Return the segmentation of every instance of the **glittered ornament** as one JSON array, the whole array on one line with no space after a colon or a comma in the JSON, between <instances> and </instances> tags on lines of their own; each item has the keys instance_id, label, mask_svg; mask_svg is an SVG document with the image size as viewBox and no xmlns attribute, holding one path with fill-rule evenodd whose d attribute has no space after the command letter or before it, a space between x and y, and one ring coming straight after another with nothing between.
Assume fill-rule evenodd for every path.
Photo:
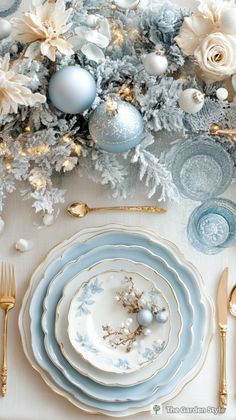
<instances>
[{"instance_id":1,"label":"glittered ornament","mask_svg":"<svg viewBox=\"0 0 236 420\"><path fill-rule=\"evenodd\" d=\"M202 108L204 104L204 94L198 90L193 88L188 88L190 89L183 90L180 95L179 100L178 102L181 109L186 112L192 114L199 112Z\"/></svg>"},{"instance_id":2,"label":"glittered ornament","mask_svg":"<svg viewBox=\"0 0 236 420\"><path fill-rule=\"evenodd\" d=\"M236 7L231 7L231 8L224 10L221 14L219 22L220 29L222 33L236 35Z\"/></svg>"},{"instance_id":3,"label":"glittered ornament","mask_svg":"<svg viewBox=\"0 0 236 420\"><path fill-rule=\"evenodd\" d=\"M216 90L216 95L219 100L223 101L227 99L229 94L228 90L225 88L220 88Z\"/></svg>"},{"instance_id":4,"label":"glittered ornament","mask_svg":"<svg viewBox=\"0 0 236 420\"><path fill-rule=\"evenodd\" d=\"M97 145L102 149L112 153L123 153L136 146L141 141L144 127L144 123L140 113L132 104L122 101L113 99L109 99L108 101L99 105L92 115L89 121L89 131L92 138Z\"/></svg>"},{"instance_id":5,"label":"glittered ornament","mask_svg":"<svg viewBox=\"0 0 236 420\"><path fill-rule=\"evenodd\" d=\"M68 66L56 72L50 79L48 89L49 97L54 106L65 113L72 114L77 114L82 113L91 106L95 99L96 95L96 84L94 79L90 73L78 66Z\"/></svg>"},{"instance_id":6,"label":"glittered ornament","mask_svg":"<svg viewBox=\"0 0 236 420\"><path fill-rule=\"evenodd\" d=\"M11 26L10 22L6 21L8 20L2 19L0 17L0 40L2 40L8 37L11 33Z\"/></svg>"},{"instance_id":7,"label":"glittered ornament","mask_svg":"<svg viewBox=\"0 0 236 420\"><path fill-rule=\"evenodd\" d=\"M149 54L147 54L143 61L144 67L146 71L149 75L155 76L159 76L165 73L168 67L168 61L162 50L161 51L153 52Z\"/></svg>"},{"instance_id":8,"label":"glittered ornament","mask_svg":"<svg viewBox=\"0 0 236 420\"><path fill-rule=\"evenodd\" d=\"M142 309L141 311L137 313L137 321L140 326L146 327L150 326L153 320L153 315L151 311L147 309Z\"/></svg>"}]
</instances>

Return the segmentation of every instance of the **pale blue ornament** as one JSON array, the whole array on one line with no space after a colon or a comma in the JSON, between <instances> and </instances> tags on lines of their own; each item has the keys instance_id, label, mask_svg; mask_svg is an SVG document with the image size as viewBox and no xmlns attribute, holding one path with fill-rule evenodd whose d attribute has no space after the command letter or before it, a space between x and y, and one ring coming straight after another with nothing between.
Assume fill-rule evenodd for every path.
<instances>
[{"instance_id":1,"label":"pale blue ornament","mask_svg":"<svg viewBox=\"0 0 236 420\"><path fill-rule=\"evenodd\" d=\"M155 314L155 318L157 322L162 323L166 323L168 320L169 316L168 311L164 308L160 310Z\"/></svg>"},{"instance_id":2,"label":"pale blue ornament","mask_svg":"<svg viewBox=\"0 0 236 420\"><path fill-rule=\"evenodd\" d=\"M137 313L137 321L140 326L146 327L150 326L153 320L153 315L151 311L147 309L142 309L141 311Z\"/></svg>"},{"instance_id":3,"label":"pale blue ornament","mask_svg":"<svg viewBox=\"0 0 236 420\"><path fill-rule=\"evenodd\" d=\"M126 152L140 143L143 134L144 124L141 114L134 106L127 102L116 99L111 99L106 102L99 105L93 113L89 121L89 131L92 138L97 145L102 149L112 153L122 153Z\"/></svg>"},{"instance_id":4,"label":"pale blue ornament","mask_svg":"<svg viewBox=\"0 0 236 420\"><path fill-rule=\"evenodd\" d=\"M56 108L65 113L72 114L77 114L82 113L91 106L95 99L96 95L96 82L90 73L78 66L68 66L54 73L49 82L48 92L50 100Z\"/></svg>"}]
</instances>

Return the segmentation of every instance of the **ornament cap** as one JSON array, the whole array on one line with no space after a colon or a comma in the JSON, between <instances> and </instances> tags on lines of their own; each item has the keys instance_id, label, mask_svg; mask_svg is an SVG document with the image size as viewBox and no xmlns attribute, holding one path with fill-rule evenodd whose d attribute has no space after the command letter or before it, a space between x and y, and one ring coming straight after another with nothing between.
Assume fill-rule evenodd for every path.
<instances>
[{"instance_id":1,"label":"ornament cap","mask_svg":"<svg viewBox=\"0 0 236 420\"><path fill-rule=\"evenodd\" d=\"M204 102L205 95L201 92L199 91L197 91L193 93L193 99L195 103L200 104Z\"/></svg>"},{"instance_id":2,"label":"ornament cap","mask_svg":"<svg viewBox=\"0 0 236 420\"><path fill-rule=\"evenodd\" d=\"M106 113L110 116L113 116L117 114L118 112L118 105L116 100L112 98L111 98L107 100L105 104L105 109Z\"/></svg>"}]
</instances>

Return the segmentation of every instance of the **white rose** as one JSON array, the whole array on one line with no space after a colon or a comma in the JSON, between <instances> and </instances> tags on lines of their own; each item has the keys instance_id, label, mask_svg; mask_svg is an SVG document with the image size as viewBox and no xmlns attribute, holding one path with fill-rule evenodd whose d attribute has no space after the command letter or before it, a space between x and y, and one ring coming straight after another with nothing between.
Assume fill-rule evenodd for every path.
<instances>
[{"instance_id":1,"label":"white rose","mask_svg":"<svg viewBox=\"0 0 236 420\"><path fill-rule=\"evenodd\" d=\"M229 35L225 35L219 32L217 32L209 35L201 42L194 52L194 56L196 59L202 71L202 77L207 83L211 83L223 80L232 74L236 73L236 37Z\"/></svg>"}]
</instances>

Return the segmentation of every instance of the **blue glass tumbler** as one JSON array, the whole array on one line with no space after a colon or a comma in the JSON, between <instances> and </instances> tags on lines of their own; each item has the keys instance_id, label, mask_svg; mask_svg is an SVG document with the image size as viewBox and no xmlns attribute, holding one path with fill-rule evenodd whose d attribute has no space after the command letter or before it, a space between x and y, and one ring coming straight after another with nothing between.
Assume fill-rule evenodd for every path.
<instances>
[{"instance_id":1,"label":"blue glass tumbler","mask_svg":"<svg viewBox=\"0 0 236 420\"><path fill-rule=\"evenodd\" d=\"M195 209L189 219L187 230L188 239L196 249L206 254L215 254L226 248L236 245L236 204L230 200L222 198L211 198Z\"/></svg>"}]
</instances>

